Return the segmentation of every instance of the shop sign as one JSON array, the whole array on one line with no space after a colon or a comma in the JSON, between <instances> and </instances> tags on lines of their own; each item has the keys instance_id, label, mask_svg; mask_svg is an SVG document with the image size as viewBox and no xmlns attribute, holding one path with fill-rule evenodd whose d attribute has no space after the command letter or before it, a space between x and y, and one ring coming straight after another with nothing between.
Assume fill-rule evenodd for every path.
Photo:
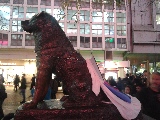
<instances>
[{"instance_id":1,"label":"shop sign","mask_svg":"<svg viewBox=\"0 0 160 120\"><path fill-rule=\"evenodd\" d=\"M0 60L0 65L16 65L16 63L2 63Z\"/></svg>"}]
</instances>

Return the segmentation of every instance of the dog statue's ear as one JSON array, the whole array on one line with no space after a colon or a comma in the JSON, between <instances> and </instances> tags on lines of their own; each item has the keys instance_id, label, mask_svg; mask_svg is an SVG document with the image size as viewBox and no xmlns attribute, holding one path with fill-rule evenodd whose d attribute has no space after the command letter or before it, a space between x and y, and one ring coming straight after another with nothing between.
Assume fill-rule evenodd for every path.
<instances>
[{"instance_id":1,"label":"dog statue's ear","mask_svg":"<svg viewBox=\"0 0 160 120\"><path fill-rule=\"evenodd\" d=\"M37 18L42 17L44 17L46 13L45 11L40 12L42 13L37 14Z\"/></svg>"}]
</instances>

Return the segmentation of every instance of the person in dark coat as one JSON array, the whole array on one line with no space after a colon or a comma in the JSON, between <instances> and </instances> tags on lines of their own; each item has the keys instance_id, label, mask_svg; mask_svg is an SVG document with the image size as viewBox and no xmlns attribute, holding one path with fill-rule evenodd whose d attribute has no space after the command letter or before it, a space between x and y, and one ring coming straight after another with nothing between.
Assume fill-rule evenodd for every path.
<instances>
[{"instance_id":1,"label":"person in dark coat","mask_svg":"<svg viewBox=\"0 0 160 120\"><path fill-rule=\"evenodd\" d=\"M4 116L3 110L2 106L5 98L6 98L5 93L6 93L5 90L5 85L4 87L3 82L1 78L0 81L0 118L1 120Z\"/></svg>"},{"instance_id":2,"label":"person in dark coat","mask_svg":"<svg viewBox=\"0 0 160 120\"><path fill-rule=\"evenodd\" d=\"M14 81L14 91L18 92L17 91L17 88L19 85L20 80L17 74L16 75Z\"/></svg>"},{"instance_id":3,"label":"person in dark coat","mask_svg":"<svg viewBox=\"0 0 160 120\"><path fill-rule=\"evenodd\" d=\"M153 74L152 72L151 80L148 82L150 83L149 87L144 88L137 94L137 98L138 98L142 105L142 111L144 114L149 116L157 120L160 120L160 73L158 72L154 72Z\"/></svg>"},{"instance_id":4,"label":"person in dark coat","mask_svg":"<svg viewBox=\"0 0 160 120\"><path fill-rule=\"evenodd\" d=\"M34 92L36 81L36 77L34 73L33 76L31 79L31 84L30 88L31 92L31 96L33 97L33 92L34 94L33 90Z\"/></svg>"},{"instance_id":5,"label":"person in dark coat","mask_svg":"<svg viewBox=\"0 0 160 120\"><path fill-rule=\"evenodd\" d=\"M30 90L34 87L32 86L35 86L36 80L35 82L36 78L34 73L33 76L31 79L31 83Z\"/></svg>"},{"instance_id":6,"label":"person in dark coat","mask_svg":"<svg viewBox=\"0 0 160 120\"><path fill-rule=\"evenodd\" d=\"M119 78L118 76L117 85L118 90L122 92L123 88L123 84L120 76Z\"/></svg>"},{"instance_id":7,"label":"person in dark coat","mask_svg":"<svg viewBox=\"0 0 160 120\"><path fill-rule=\"evenodd\" d=\"M20 103L23 104L21 103L25 103L25 95L26 85L26 81L25 74L23 74L22 77L21 81L21 85L20 88L23 99Z\"/></svg>"}]
</instances>

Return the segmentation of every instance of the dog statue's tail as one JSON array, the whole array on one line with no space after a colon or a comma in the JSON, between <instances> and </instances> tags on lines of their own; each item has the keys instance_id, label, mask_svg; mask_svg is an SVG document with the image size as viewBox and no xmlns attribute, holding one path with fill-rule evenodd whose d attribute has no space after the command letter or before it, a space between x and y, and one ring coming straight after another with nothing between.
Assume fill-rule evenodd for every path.
<instances>
[{"instance_id":1,"label":"dog statue's tail","mask_svg":"<svg viewBox=\"0 0 160 120\"><path fill-rule=\"evenodd\" d=\"M128 120L135 119L138 115L141 109L141 104L137 98L135 97L129 96L118 91L113 88L103 80L103 79L95 61L94 57L93 57L90 59L86 60L88 69L91 75L92 79L92 91L97 95L98 95L100 91L100 86L104 92L113 104L116 106L123 118Z\"/></svg>"}]
</instances>

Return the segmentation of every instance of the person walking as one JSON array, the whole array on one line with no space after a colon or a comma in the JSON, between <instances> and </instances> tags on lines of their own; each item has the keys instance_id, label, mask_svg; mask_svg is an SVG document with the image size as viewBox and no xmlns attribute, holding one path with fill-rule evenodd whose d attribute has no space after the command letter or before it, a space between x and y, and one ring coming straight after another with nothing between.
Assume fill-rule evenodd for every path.
<instances>
[{"instance_id":1,"label":"person walking","mask_svg":"<svg viewBox=\"0 0 160 120\"><path fill-rule=\"evenodd\" d=\"M20 80L17 74L16 75L14 81L14 91L18 92L17 91L17 88L19 85Z\"/></svg>"},{"instance_id":2,"label":"person walking","mask_svg":"<svg viewBox=\"0 0 160 120\"><path fill-rule=\"evenodd\" d=\"M30 87L31 95L33 98L33 91L35 88L36 81L36 77L34 73L33 76L31 79L31 86Z\"/></svg>"},{"instance_id":3,"label":"person walking","mask_svg":"<svg viewBox=\"0 0 160 120\"><path fill-rule=\"evenodd\" d=\"M2 106L5 99L6 97L7 99L7 93L5 91L5 86L3 85L3 81L4 80L0 79L0 118L1 120L4 116L3 110Z\"/></svg>"},{"instance_id":4,"label":"person walking","mask_svg":"<svg viewBox=\"0 0 160 120\"><path fill-rule=\"evenodd\" d=\"M51 99L56 99L56 94L58 90L58 86L57 77L51 80Z\"/></svg>"},{"instance_id":5,"label":"person walking","mask_svg":"<svg viewBox=\"0 0 160 120\"><path fill-rule=\"evenodd\" d=\"M20 88L23 99L20 103L22 104L25 103L25 98L26 98L25 94L26 86L26 81L25 74L23 74L22 77L21 81L21 85Z\"/></svg>"}]
</instances>

